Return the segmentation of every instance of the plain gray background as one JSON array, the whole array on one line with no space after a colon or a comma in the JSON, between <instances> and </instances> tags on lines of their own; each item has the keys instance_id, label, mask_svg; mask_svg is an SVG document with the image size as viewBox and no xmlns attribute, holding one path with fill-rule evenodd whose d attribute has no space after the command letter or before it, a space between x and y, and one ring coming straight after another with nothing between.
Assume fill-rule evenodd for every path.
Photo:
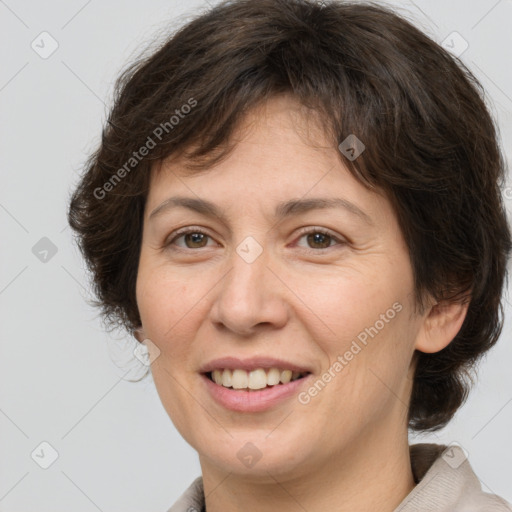
<instances>
[{"instance_id":1,"label":"plain gray background","mask_svg":"<svg viewBox=\"0 0 512 512\"><path fill-rule=\"evenodd\" d=\"M111 100L113 81L128 62L160 34L167 34L209 5L205 1L148 0L141 2L115 0L51 0L44 2L0 1L0 36L3 50L0 71L0 152L2 179L0 210L2 259L0 269L1 352L0 373L0 512L96 511L165 511L200 472L196 452L181 439L162 407L150 378L135 383L128 381L140 368L130 360L133 343L126 335L107 335L96 312L85 302L90 295L86 271L66 222L67 201L86 157L97 145ZM469 45L461 56L485 86L491 108L499 123L505 155L512 157L512 0L446 1L385 2L397 6L434 39L442 43L450 35L455 52ZM459 442L466 450L484 489L512 501L512 383L511 306L506 302L506 325L500 341L480 366L478 384L450 426L435 435L412 437L410 441ZM506 191L507 208L512 210L512 189ZM40 465L50 463L54 449L59 457L45 470Z\"/></svg>"}]
</instances>

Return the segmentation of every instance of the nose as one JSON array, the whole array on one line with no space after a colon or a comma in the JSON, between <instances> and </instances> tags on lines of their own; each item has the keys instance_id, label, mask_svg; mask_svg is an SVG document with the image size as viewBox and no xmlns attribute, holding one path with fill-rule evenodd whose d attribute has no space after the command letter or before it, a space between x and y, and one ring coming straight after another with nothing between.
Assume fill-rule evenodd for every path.
<instances>
[{"instance_id":1,"label":"nose","mask_svg":"<svg viewBox=\"0 0 512 512\"><path fill-rule=\"evenodd\" d=\"M271 267L275 267L268 256L268 252L264 250L254 261L247 260L237 252L233 251L230 268L215 289L217 293L210 312L211 321L219 328L224 328L240 336L247 337L266 329L281 329L287 322L290 314L289 297L289 290Z\"/></svg>"}]
</instances>

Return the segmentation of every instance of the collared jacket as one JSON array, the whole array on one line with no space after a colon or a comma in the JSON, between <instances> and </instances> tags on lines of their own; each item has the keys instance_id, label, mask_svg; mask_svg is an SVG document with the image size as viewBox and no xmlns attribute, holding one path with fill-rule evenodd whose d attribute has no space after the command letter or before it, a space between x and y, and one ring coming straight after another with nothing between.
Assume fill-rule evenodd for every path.
<instances>
[{"instance_id":1,"label":"collared jacket","mask_svg":"<svg viewBox=\"0 0 512 512\"><path fill-rule=\"evenodd\" d=\"M512 512L512 506L503 499L495 495L483 492L480 482L472 469L463 449L456 445L449 446L434 444L423 443L410 446L411 466L416 485L395 510L394 512ZM167 512L206 512L202 477L198 477L171 508Z\"/></svg>"}]
</instances>

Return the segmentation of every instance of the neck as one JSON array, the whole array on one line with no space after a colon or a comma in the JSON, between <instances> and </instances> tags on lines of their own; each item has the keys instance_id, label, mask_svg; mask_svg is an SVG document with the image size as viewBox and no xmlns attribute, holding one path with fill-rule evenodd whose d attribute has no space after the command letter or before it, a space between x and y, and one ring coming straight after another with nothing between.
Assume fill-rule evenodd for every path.
<instances>
[{"instance_id":1,"label":"neck","mask_svg":"<svg viewBox=\"0 0 512 512\"><path fill-rule=\"evenodd\" d=\"M300 473L281 475L271 470L260 472L258 476L223 473L200 457L203 476L203 484L208 512L237 512L241 510L250 510L254 512L266 512L276 510L283 512L295 512L300 509L310 512L323 512L327 509L343 512L365 512L372 509L381 512L393 512L415 486L411 467L407 431L386 435L380 427L364 435L341 452L333 453L329 459L313 464L307 468L301 464Z\"/></svg>"}]
</instances>

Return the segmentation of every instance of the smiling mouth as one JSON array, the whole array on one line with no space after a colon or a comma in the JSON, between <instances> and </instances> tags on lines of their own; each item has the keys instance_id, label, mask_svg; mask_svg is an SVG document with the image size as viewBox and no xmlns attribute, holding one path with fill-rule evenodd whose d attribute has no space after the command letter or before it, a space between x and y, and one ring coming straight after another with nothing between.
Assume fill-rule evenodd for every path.
<instances>
[{"instance_id":1,"label":"smiling mouth","mask_svg":"<svg viewBox=\"0 0 512 512\"><path fill-rule=\"evenodd\" d=\"M237 391L256 391L282 385L306 377L310 372L301 372L277 368L271 368L267 369L260 368L250 371L239 369L220 369L205 373L208 378L220 386Z\"/></svg>"}]
</instances>

